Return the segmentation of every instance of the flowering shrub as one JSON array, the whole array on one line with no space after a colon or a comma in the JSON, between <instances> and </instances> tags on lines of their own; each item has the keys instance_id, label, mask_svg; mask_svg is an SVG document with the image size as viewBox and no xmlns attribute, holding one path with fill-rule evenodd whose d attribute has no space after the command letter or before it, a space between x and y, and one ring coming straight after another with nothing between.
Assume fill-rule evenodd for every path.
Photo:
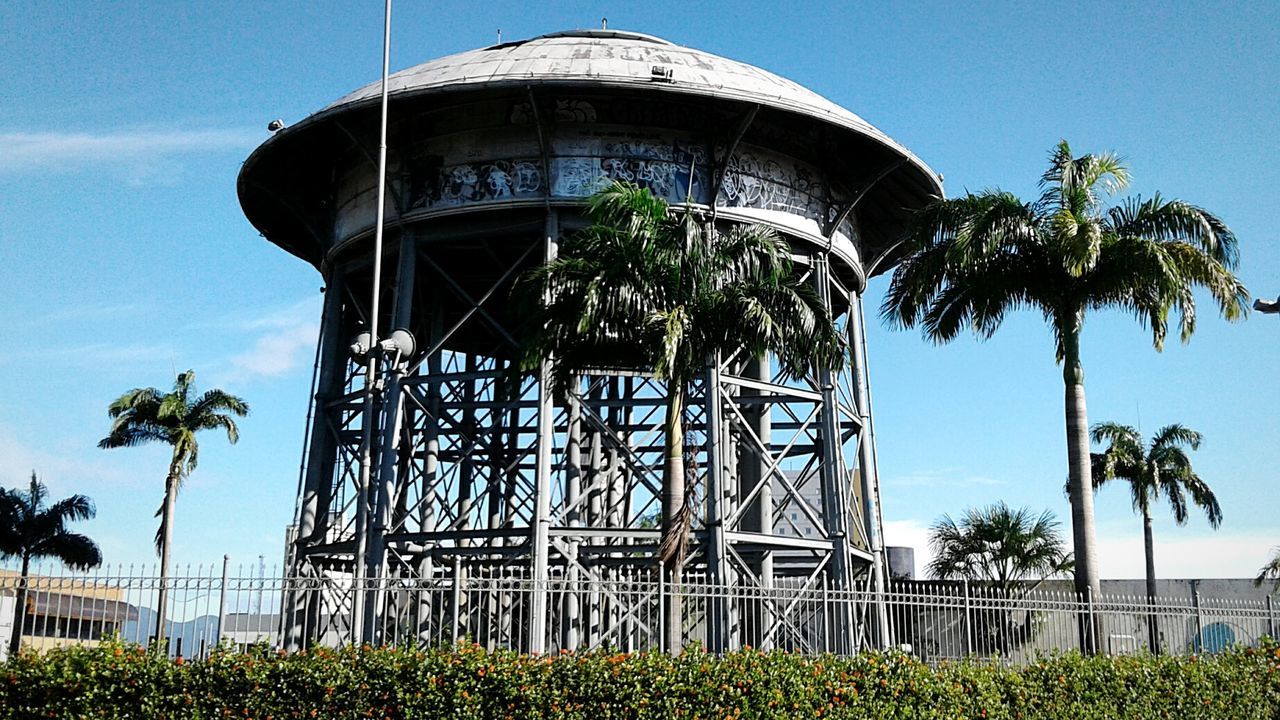
<instances>
[{"instance_id":1,"label":"flowering shrub","mask_svg":"<svg viewBox=\"0 0 1280 720\"><path fill-rule=\"evenodd\" d=\"M598 651L538 657L462 644L425 650L370 648L316 649L290 654L259 648L243 653L220 647L206 660L171 660L119 642L23 654L0 665L0 718L172 718L282 720L290 718L571 718L594 720L657 718L708 720L715 718L1072 718L1280 718L1280 645L1266 640L1259 648L1238 648L1216 656L1087 658L1072 654L1049 657L1022 669L966 661L932 668L898 652L866 653L850 658L742 651L719 656L693 651L674 657L658 653L627 654Z\"/></svg>"}]
</instances>

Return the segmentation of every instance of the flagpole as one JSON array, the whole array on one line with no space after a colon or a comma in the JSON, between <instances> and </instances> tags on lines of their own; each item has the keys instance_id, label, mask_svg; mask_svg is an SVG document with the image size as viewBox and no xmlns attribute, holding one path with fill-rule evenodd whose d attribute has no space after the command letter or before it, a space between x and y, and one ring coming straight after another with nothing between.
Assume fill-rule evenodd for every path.
<instances>
[{"instance_id":1,"label":"flagpole","mask_svg":"<svg viewBox=\"0 0 1280 720\"><path fill-rule=\"evenodd\" d=\"M374 256L371 305L368 322L369 339L365 383L359 482L357 502L355 569L352 625L360 628L358 638L361 643L371 641L373 627L372 606L366 607L367 586L370 560L381 565L382 558L366 558L371 504L369 495L372 488L372 445L377 423L376 397L381 388L378 372L381 353L378 325L379 321L384 230L387 146L389 56L391 25L391 0L385 0L381 90L381 107Z\"/></svg>"}]
</instances>

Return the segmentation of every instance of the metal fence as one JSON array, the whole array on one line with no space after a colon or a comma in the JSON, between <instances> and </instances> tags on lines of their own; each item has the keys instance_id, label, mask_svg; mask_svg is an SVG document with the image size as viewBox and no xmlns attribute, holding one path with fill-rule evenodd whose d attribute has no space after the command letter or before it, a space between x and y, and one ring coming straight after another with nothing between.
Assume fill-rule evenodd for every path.
<instances>
[{"instance_id":1,"label":"metal fence","mask_svg":"<svg viewBox=\"0 0 1280 720\"><path fill-rule=\"evenodd\" d=\"M665 585L657 574L617 572L603 580L579 581L561 576L539 584L512 568L456 566L432 579L390 577L358 586L349 576L287 577L257 569L239 573L217 566L178 569L167 578L168 598L164 632L170 655L203 656L220 642L242 647L259 642L286 650L316 643L336 646L356 642L421 646L468 640L493 648L528 649L530 628L547 628L542 645L550 650L606 647L629 651L660 650L667 604L662 600L674 593L680 600L684 645L773 648L797 652L846 654L881 645L900 647L928 662L974 656L1021 664L1047 651L1084 650L1092 626L1101 653L1120 654L1156 650L1167 653L1214 652L1233 644L1256 644L1263 635L1275 635L1278 619L1269 600L1229 600L1199 596L1155 598L1109 595L1090 598L1039 588L1018 587L1003 592L990 587L951 582L899 582L878 593L865 586L837 592L815 578L779 579L773 588L713 585L691 576L677 586ZM90 574L52 574L36 571L25 583L15 574L0 571L0 656L15 627L24 647L45 648L76 643L91 644L113 635L144 645L154 643L160 581L156 573L129 568L105 568ZM373 637L358 637L363 625L352 617L361 604L371 609ZM532 623L533 594L548 594L546 623Z\"/></svg>"}]
</instances>

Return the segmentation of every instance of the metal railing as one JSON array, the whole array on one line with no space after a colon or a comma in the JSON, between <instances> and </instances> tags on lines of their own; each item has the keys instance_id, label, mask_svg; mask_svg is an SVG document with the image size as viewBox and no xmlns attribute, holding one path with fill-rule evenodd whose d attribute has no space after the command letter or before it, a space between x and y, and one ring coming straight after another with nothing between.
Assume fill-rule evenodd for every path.
<instances>
[{"instance_id":1,"label":"metal railing","mask_svg":"<svg viewBox=\"0 0 1280 720\"><path fill-rule=\"evenodd\" d=\"M1094 637L1098 653L1121 654L1157 649L1166 653L1214 652L1236 643L1256 644L1263 635L1274 635L1280 622L1268 596L1265 600L1231 600L1199 596L1155 598L1113 595L1085 599L1068 592L1018 587L1005 591L966 582L896 582L879 594L865 585L838 592L816 578L778 578L771 587L714 585L692 576L676 586L664 584L657 573L609 568L590 581L560 576L538 584L520 569L455 564L426 579L384 577L357 588L376 611L372 637L359 637L363 625L352 618L357 586L349 575L283 576L258 570L234 572L224 565L180 569L167 577L168 603L164 633L170 655L205 656L219 641L241 647L259 643L288 650L316 643L334 646L356 642L420 646L469 640L491 648L529 649L531 628L546 628L542 646L551 650L608 647L627 651L660 650L667 598L680 597L683 644L715 649L754 648L844 654L879 646L900 647L928 662L974 656L1022 664L1047 651L1085 650ZM156 573L132 568L105 568L86 574L33 572L25 583L14 573L0 573L0 656L4 653L16 622L23 647L39 648L99 642L110 635L148 646L156 641L155 604L161 585ZM537 593L546 594L546 623L530 622ZM877 637L879 612L887 619L889 637Z\"/></svg>"}]
</instances>

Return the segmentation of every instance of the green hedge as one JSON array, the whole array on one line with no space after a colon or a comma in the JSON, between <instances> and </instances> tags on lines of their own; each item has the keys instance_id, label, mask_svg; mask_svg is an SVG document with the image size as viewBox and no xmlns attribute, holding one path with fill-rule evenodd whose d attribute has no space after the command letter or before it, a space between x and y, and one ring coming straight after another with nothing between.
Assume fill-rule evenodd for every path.
<instances>
[{"instance_id":1,"label":"green hedge","mask_svg":"<svg viewBox=\"0 0 1280 720\"><path fill-rule=\"evenodd\" d=\"M463 645L426 650L369 649L313 650L289 655L261 649L243 653L220 649L204 661L173 661L120 642L25 654L0 665L0 718L227 718L265 720L293 718L576 718L606 720L613 718L1049 718L1280 718L1280 645L1267 640L1258 648L1241 648L1215 656L1086 658L1073 654L1050 657L1024 669L964 662L931 668L899 653L867 653L849 659L747 651L718 656L692 651L679 656L593 652L536 657Z\"/></svg>"}]
</instances>

